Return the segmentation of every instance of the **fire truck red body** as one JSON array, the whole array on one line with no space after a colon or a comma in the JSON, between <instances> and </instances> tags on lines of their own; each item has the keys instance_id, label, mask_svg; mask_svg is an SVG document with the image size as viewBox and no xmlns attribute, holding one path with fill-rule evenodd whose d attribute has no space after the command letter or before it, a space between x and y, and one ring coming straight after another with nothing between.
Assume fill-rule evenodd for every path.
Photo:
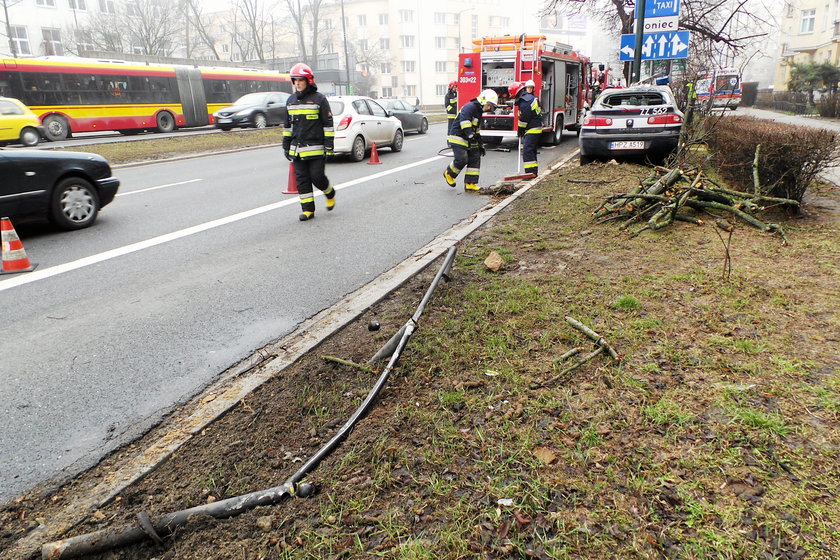
<instances>
[{"instance_id":1,"label":"fire truck red body","mask_svg":"<svg viewBox=\"0 0 840 560\"><path fill-rule=\"evenodd\" d=\"M564 130L579 131L589 90L590 63L589 59L573 51L570 45L547 43L544 35L530 35L489 37L473 40L473 51L459 55L458 82L458 110L485 89L493 89L499 96L499 108L493 113L484 114L481 125L481 134L484 142L516 140L516 108L508 93L508 86L515 81L523 82L533 79L543 114L543 133L541 139L543 144L553 145L560 142Z\"/></svg>"}]
</instances>

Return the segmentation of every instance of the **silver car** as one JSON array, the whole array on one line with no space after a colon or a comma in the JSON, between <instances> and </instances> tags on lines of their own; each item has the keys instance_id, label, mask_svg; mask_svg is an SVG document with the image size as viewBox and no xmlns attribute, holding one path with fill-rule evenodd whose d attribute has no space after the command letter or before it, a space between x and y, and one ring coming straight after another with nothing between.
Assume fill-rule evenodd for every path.
<instances>
[{"instance_id":1,"label":"silver car","mask_svg":"<svg viewBox=\"0 0 840 560\"><path fill-rule=\"evenodd\" d=\"M652 160L662 160L676 148L683 122L683 113L678 109L672 92L668 86L641 85L624 88L609 88L604 90L595 101L583 121L579 138L581 164L586 164L597 158L609 159L624 156L642 156Z\"/></svg>"},{"instance_id":2,"label":"silver car","mask_svg":"<svg viewBox=\"0 0 840 560\"><path fill-rule=\"evenodd\" d=\"M371 98L363 96L332 96L328 98L333 115L335 133L334 148L335 154L347 154L355 161L362 161L375 142L377 148L388 147L394 152L402 151L404 136L402 123Z\"/></svg>"}]
</instances>

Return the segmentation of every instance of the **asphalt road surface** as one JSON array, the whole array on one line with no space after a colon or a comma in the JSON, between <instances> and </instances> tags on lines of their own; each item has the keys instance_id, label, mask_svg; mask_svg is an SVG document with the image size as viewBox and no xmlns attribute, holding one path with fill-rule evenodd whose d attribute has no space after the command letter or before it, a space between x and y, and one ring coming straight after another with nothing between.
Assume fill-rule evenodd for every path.
<instances>
[{"instance_id":1,"label":"asphalt road surface","mask_svg":"<svg viewBox=\"0 0 840 560\"><path fill-rule=\"evenodd\" d=\"M5 419L0 430L0 504L39 484L68 477L92 465L110 451L140 435L172 409L212 382L222 371L264 345L293 331L300 323L391 268L445 230L478 211L489 199L462 189L446 187L441 175L450 159L437 154L445 144L443 125L433 125L428 135L408 135L402 153L379 150L381 166L340 160L328 164L327 173L338 190L336 211L327 214L322 196L316 196L316 219L300 223L298 197L284 194L289 166L276 147L115 169L123 184L115 201L103 210L95 227L76 232L58 232L44 226L17 226L29 259L39 265L34 272L0 277L0 411ZM489 151L482 163L481 184L488 185L517 171L516 147L509 152ZM575 136L568 133L561 146L541 151L543 165L578 146Z\"/></svg>"}]
</instances>

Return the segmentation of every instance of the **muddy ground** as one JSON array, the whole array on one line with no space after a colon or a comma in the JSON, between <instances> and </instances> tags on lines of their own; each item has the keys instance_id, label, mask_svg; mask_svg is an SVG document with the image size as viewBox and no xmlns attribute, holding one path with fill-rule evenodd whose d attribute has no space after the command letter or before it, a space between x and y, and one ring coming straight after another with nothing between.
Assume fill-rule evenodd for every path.
<instances>
[{"instance_id":1,"label":"muddy ground","mask_svg":"<svg viewBox=\"0 0 840 560\"><path fill-rule=\"evenodd\" d=\"M590 215L605 195L628 191L651 171L638 165L595 164L582 168L573 163L540 183L460 245L451 281L438 288L394 373L372 409L338 450L307 477L317 493L222 520L198 518L159 544L149 541L88 557L102 559L437 558L840 558L840 437L838 211L840 189L832 185L814 186L801 213L773 210L764 217L783 226L789 243L736 221L730 242L731 276L723 278L725 232L716 231L708 216L702 226L684 223L632 237L615 223L595 224ZM157 515L281 484L336 432L371 388L376 375L322 359L329 355L364 364L413 313L438 268L437 263L241 402L144 479L92 514L72 535L133 524L139 511ZM27 495L0 513L0 549L8 547L60 510L80 485L72 484L51 495ZM619 361L600 355L570 372L560 356L573 346L590 353L593 343L564 320L570 315L599 332L619 353ZM498 272L489 271L483 261L494 250L506 263Z\"/></svg>"}]
</instances>

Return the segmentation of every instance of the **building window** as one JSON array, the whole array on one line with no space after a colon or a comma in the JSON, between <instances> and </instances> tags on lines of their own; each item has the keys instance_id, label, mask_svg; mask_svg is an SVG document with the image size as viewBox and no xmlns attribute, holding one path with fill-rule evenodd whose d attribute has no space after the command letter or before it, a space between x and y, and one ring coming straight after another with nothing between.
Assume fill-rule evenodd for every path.
<instances>
[{"instance_id":1,"label":"building window","mask_svg":"<svg viewBox=\"0 0 840 560\"><path fill-rule=\"evenodd\" d=\"M389 50L390 48L390 42L389 38L380 38L379 43L380 48L384 50Z\"/></svg>"},{"instance_id":2,"label":"building window","mask_svg":"<svg viewBox=\"0 0 840 560\"><path fill-rule=\"evenodd\" d=\"M447 62L445 61L436 61L435 64L435 71L438 72L446 72L447 70Z\"/></svg>"},{"instance_id":3,"label":"building window","mask_svg":"<svg viewBox=\"0 0 840 560\"><path fill-rule=\"evenodd\" d=\"M501 17L501 27L505 28L509 28L511 24L510 23L510 18L508 17Z\"/></svg>"},{"instance_id":4,"label":"building window","mask_svg":"<svg viewBox=\"0 0 840 560\"><path fill-rule=\"evenodd\" d=\"M61 42L60 30L53 28L42 28L42 34L44 50L44 55L63 55L63 50Z\"/></svg>"},{"instance_id":5,"label":"building window","mask_svg":"<svg viewBox=\"0 0 840 560\"><path fill-rule=\"evenodd\" d=\"M99 8L102 13L115 14L115 0L99 0Z\"/></svg>"},{"instance_id":6,"label":"building window","mask_svg":"<svg viewBox=\"0 0 840 560\"><path fill-rule=\"evenodd\" d=\"M403 73L411 73L415 72L415 61L402 61L401 64Z\"/></svg>"},{"instance_id":7,"label":"building window","mask_svg":"<svg viewBox=\"0 0 840 560\"><path fill-rule=\"evenodd\" d=\"M448 85L436 85L435 88L435 94L439 96L441 96L445 95L448 89Z\"/></svg>"},{"instance_id":8,"label":"building window","mask_svg":"<svg viewBox=\"0 0 840 560\"><path fill-rule=\"evenodd\" d=\"M383 87L382 90L382 97L390 97L393 95L392 91L393 91L391 87Z\"/></svg>"},{"instance_id":9,"label":"building window","mask_svg":"<svg viewBox=\"0 0 840 560\"><path fill-rule=\"evenodd\" d=\"M413 10L399 10L400 21L404 23L409 22L413 22Z\"/></svg>"},{"instance_id":10,"label":"building window","mask_svg":"<svg viewBox=\"0 0 840 560\"><path fill-rule=\"evenodd\" d=\"M439 49L445 49L446 47L446 37L435 37L435 47Z\"/></svg>"},{"instance_id":11,"label":"building window","mask_svg":"<svg viewBox=\"0 0 840 560\"><path fill-rule=\"evenodd\" d=\"M391 72L391 63L389 62L382 62L384 63L380 63L380 72L383 74L390 74Z\"/></svg>"},{"instance_id":12,"label":"building window","mask_svg":"<svg viewBox=\"0 0 840 560\"><path fill-rule=\"evenodd\" d=\"M333 29L333 20L329 19L325 19L327 20L323 20L323 27L325 30L329 30Z\"/></svg>"},{"instance_id":13,"label":"building window","mask_svg":"<svg viewBox=\"0 0 840 560\"><path fill-rule=\"evenodd\" d=\"M412 35L401 35L400 38L402 48L413 48L415 41L415 37Z\"/></svg>"},{"instance_id":14,"label":"building window","mask_svg":"<svg viewBox=\"0 0 840 560\"><path fill-rule=\"evenodd\" d=\"M366 51L368 48L368 43L367 39L361 39L358 44L361 51Z\"/></svg>"},{"instance_id":15,"label":"building window","mask_svg":"<svg viewBox=\"0 0 840 560\"><path fill-rule=\"evenodd\" d=\"M363 27L366 26L366 15L363 14L358 16L358 25Z\"/></svg>"},{"instance_id":16,"label":"building window","mask_svg":"<svg viewBox=\"0 0 840 560\"><path fill-rule=\"evenodd\" d=\"M403 86L403 95L406 97L412 97L416 96L416 86L414 85L407 85Z\"/></svg>"},{"instance_id":17,"label":"building window","mask_svg":"<svg viewBox=\"0 0 840 560\"><path fill-rule=\"evenodd\" d=\"M87 10L85 0L69 0L69 5L72 10L85 11Z\"/></svg>"},{"instance_id":18,"label":"building window","mask_svg":"<svg viewBox=\"0 0 840 560\"><path fill-rule=\"evenodd\" d=\"M398 77L396 76L392 76L391 83L392 83L392 87L396 88L398 85Z\"/></svg>"},{"instance_id":19,"label":"building window","mask_svg":"<svg viewBox=\"0 0 840 560\"><path fill-rule=\"evenodd\" d=\"M230 48L228 44L223 44L222 43L221 48L223 54L227 54L230 52Z\"/></svg>"},{"instance_id":20,"label":"building window","mask_svg":"<svg viewBox=\"0 0 840 560\"><path fill-rule=\"evenodd\" d=\"M813 9L805 10L801 10L801 16L800 33L812 33L814 29L816 8Z\"/></svg>"},{"instance_id":21,"label":"building window","mask_svg":"<svg viewBox=\"0 0 840 560\"><path fill-rule=\"evenodd\" d=\"M11 36L16 50L19 55L32 55L28 39L26 26L11 26Z\"/></svg>"},{"instance_id":22,"label":"building window","mask_svg":"<svg viewBox=\"0 0 840 560\"><path fill-rule=\"evenodd\" d=\"M55 7L55 0L36 0L36 5L38 6L51 7Z\"/></svg>"},{"instance_id":23,"label":"building window","mask_svg":"<svg viewBox=\"0 0 840 560\"><path fill-rule=\"evenodd\" d=\"M440 25L445 25L446 23L446 13L439 12L435 12L434 16L434 20L435 24Z\"/></svg>"},{"instance_id":24,"label":"building window","mask_svg":"<svg viewBox=\"0 0 840 560\"><path fill-rule=\"evenodd\" d=\"M389 18L387 13L382 13L384 14L379 14L379 24L382 25L388 25L389 21Z\"/></svg>"}]
</instances>

